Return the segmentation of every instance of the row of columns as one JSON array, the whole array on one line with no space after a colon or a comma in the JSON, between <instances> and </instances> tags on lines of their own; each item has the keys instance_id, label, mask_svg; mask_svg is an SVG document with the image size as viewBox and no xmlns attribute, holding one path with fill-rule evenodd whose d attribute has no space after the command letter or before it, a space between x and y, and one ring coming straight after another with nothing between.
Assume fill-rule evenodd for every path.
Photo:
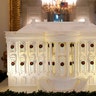
<instances>
[{"instance_id":1,"label":"row of columns","mask_svg":"<svg viewBox=\"0 0 96 96\"><path fill-rule=\"evenodd\" d=\"M75 51L75 46L74 48L70 47L70 43L64 42L62 44L64 44L64 45L62 48L60 45L61 43L55 42L48 42L44 43L43 47L45 48L42 49L38 48L39 44L39 42L36 42L35 47L34 45L35 49L35 50L32 51L34 52L30 52L30 48L29 50L28 47L25 46L28 46L29 44L27 41L25 45L24 45L26 48L25 49L19 48L20 44L19 45L17 41L16 43L14 43L16 48L15 49L15 53L14 51L10 52L10 51L14 49L12 49L8 51L9 56L8 57L9 63L8 68L8 72L10 72L11 68L16 67L14 71L16 73L20 73L20 72L22 68L23 73L43 73L43 72L47 74L51 74L58 75L62 74L63 75L69 76L70 72L70 69L68 68L73 68L71 73L72 76L72 74L76 75L75 74L73 71L76 69L72 66L77 66L74 64L73 63L71 67L71 64L70 64L72 61L73 60L75 64L75 58L72 57L74 57L76 52ZM10 45L9 43L9 48L7 49L10 49ZM34 58L34 60L32 59L30 58ZM13 64L13 62L15 63L17 64ZM62 70L62 71L59 70L63 69ZM36 71L31 71L34 70ZM41 70L42 72L39 71ZM52 45L53 44L55 45ZM33 64L30 64L31 63Z\"/></svg>"},{"instance_id":2,"label":"row of columns","mask_svg":"<svg viewBox=\"0 0 96 96\"><path fill-rule=\"evenodd\" d=\"M8 44L8 76L9 78L13 76L13 77L15 76L20 77L25 76L32 78L33 76L36 78L38 78L44 76L56 76L69 77L87 76L91 74L91 75L93 74L94 76L96 67L94 63L95 63L95 58L92 58L93 62L91 60L91 64L89 61L89 57L90 57L89 53L95 52L95 47L94 50L92 49L95 45L95 43L89 44L88 42L44 42L36 41L35 43L25 42L23 43L19 41L11 44L10 42L6 43ZM91 46L92 47L90 50L90 44ZM28 46L31 44L31 47ZM14 48L12 47L13 45L14 47ZM10 47L11 45L11 49Z\"/></svg>"}]
</instances>

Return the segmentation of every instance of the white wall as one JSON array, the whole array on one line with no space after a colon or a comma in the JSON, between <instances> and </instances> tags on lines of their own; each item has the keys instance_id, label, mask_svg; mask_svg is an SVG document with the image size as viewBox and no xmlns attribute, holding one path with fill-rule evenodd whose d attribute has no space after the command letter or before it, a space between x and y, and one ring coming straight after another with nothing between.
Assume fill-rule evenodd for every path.
<instances>
[{"instance_id":1,"label":"white wall","mask_svg":"<svg viewBox=\"0 0 96 96\"><path fill-rule=\"evenodd\" d=\"M87 18L85 17L89 18L90 22L94 23L95 24L96 24L96 20L95 7L96 6L95 3L96 3L95 0L77 0L76 13L76 19L80 18L84 18L82 17Z\"/></svg>"},{"instance_id":2,"label":"white wall","mask_svg":"<svg viewBox=\"0 0 96 96\"><path fill-rule=\"evenodd\" d=\"M9 30L9 10L8 12L9 9L8 0L0 0L0 70L3 69L1 70L5 69L3 67L3 63L1 59L2 56L4 51L6 50L6 44L5 41L6 43L5 39L6 41L5 36L4 30L5 31Z\"/></svg>"}]
</instances>

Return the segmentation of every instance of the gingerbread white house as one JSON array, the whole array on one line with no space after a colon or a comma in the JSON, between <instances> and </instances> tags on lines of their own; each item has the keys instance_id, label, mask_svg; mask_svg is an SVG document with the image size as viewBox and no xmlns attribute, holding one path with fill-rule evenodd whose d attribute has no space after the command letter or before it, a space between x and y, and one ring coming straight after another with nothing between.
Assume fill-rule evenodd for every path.
<instances>
[{"instance_id":1,"label":"gingerbread white house","mask_svg":"<svg viewBox=\"0 0 96 96\"><path fill-rule=\"evenodd\" d=\"M92 77L88 80L88 85L95 85L96 83L96 26L88 21L84 22L79 22L73 21L75 22L32 22L32 23L17 31L13 32L6 32L7 51L8 57L7 56L8 62L7 61L8 68L7 72L8 76L8 85L11 86L38 86L38 81L39 83L40 78L44 77L48 78L49 77L59 77L63 79L70 78L77 78L82 77L82 78L90 76Z\"/></svg>"}]
</instances>

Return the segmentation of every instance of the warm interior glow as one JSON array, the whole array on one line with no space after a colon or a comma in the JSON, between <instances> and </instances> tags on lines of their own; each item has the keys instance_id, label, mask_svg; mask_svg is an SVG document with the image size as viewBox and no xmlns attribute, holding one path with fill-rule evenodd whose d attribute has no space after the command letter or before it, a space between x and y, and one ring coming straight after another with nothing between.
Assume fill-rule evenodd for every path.
<instances>
[{"instance_id":1,"label":"warm interior glow","mask_svg":"<svg viewBox=\"0 0 96 96\"><path fill-rule=\"evenodd\" d=\"M69 5L76 5L77 0L66 0L66 3L67 1Z\"/></svg>"},{"instance_id":2,"label":"warm interior glow","mask_svg":"<svg viewBox=\"0 0 96 96\"><path fill-rule=\"evenodd\" d=\"M85 18L81 18L77 20L79 21L77 22L85 22Z\"/></svg>"},{"instance_id":3,"label":"warm interior glow","mask_svg":"<svg viewBox=\"0 0 96 96\"><path fill-rule=\"evenodd\" d=\"M29 19L28 17L27 24L31 24L33 22L40 22L40 18L36 17L30 17Z\"/></svg>"},{"instance_id":4,"label":"warm interior glow","mask_svg":"<svg viewBox=\"0 0 96 96\"><path fill-rule=\"evenodd\" d=\"M42 0L42 9L47 12L49 11L60 10L62 7L63 10L67 9L68 10L72 9L74 5L75 7L77 0Z\"/></svg>"},{"instance_id":5,"label":"warm interior glow","mask_svg":"<svg viewBox=\"0 0 96 96\"><path fill-rule=\"evenodd\" d=\"M44 4L51 5L59 5L61 1L62 2L68 2L68 5L76 5L77 0L42 0L42 5L46 5Z\"/></svg>"},{"instance_id":6,"label":"warm interior glow","mask_svg":"<svg viewBox=\"0 0 96 96\"><path fill-rule=\"evenodd\" d=\"M31 24L32 23L32 19L29 19L27 22L27 24Z\"/></svg>"}]
</instances>

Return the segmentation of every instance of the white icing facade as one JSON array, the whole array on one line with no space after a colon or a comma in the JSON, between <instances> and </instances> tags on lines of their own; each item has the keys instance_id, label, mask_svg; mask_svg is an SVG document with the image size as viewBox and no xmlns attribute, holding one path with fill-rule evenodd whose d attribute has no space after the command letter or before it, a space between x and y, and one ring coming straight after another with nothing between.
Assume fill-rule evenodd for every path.
<instances>
[{"instance_id":1,"label":"white icing facade","mask_svg":"<svg viewBox=\"0 0 96 96\"><path fill-rule=\"evenodd\" d=\"M38 82L40 77L52 77L54 76L66 78L85 77L92 76L88 81L89 86L90 85L95 85L96 83L96 26L87 21L85 22L37 22L32 22L32 24L26 26L18 31L14 32L6 32L7 51L8 67L8 72L7 70L8 78L8 85L11 86L38 86Z\"/></svg>"}]
</instances>

